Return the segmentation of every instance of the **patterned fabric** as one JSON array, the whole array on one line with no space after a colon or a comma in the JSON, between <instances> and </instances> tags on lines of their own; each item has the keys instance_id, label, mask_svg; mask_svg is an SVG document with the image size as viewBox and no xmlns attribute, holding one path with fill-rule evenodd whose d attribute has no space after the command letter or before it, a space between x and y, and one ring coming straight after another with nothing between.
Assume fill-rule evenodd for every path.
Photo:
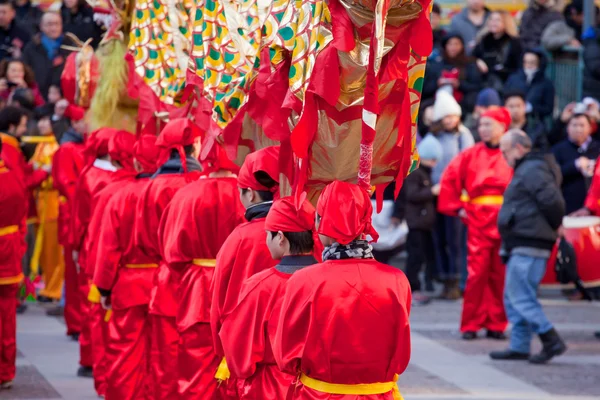
<instances>
[{"instance_id":1,"label":"patterned fabric","mask_svg":"<svg viewBox=\"0 0 600 400\"><path fill-rule=\"evenodd\" d=\"M354 259L373 259L374 257L372 253L373 247L365 240L357 240L346 245L342 245L337 242L326 248L323 253L323 261L331 260Z\"/></svg>"}]
</instances>

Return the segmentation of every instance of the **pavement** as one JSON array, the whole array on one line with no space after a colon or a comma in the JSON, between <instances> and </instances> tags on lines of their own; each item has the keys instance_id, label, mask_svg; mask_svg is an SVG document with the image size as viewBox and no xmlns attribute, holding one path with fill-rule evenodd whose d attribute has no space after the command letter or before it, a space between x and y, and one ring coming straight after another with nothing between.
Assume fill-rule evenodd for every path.
<instances>
[{"instance_id":1,"label":"pavement","mask_svg":"<svg viewBox=\"0 0 600 400\"><path fill-rule=\"evenodd\" d=\"M468 342L461 340L458 328L461 302L434 302L427 306L413 307L411 319L412 333L412 353L410 365L398 382L405 400L596 400L600 399L600 341L593 337L594 330L600 330L600 303L569 302L558 298L549 298L542 301L548 316L570 347L567 352L547 365L535 366L516 361L499 362L490 360L487 354L491 351L504 348L508 343L484 339ZM92 380L75 376L78 364L78 344L66 336L64 323L58 318L46 316L42 307L33 305L25 314L18 317L18 342L17 375L14 388L9 391L0 391L0 400L68 399L73 400L98 399L93 390ZM536 338L533 350L538 351L540 346Z\"/></svg>"}]
</instances>

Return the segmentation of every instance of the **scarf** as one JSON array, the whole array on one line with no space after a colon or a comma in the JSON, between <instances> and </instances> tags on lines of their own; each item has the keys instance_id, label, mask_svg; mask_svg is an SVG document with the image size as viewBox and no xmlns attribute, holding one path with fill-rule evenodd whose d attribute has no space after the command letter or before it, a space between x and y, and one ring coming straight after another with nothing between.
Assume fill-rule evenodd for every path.
<instances>
[{"instance_id":1,"label":"scarf","mask_svg":"<svg viewBox=\"0 0 600 400\"><path fill-rule=\"evenodd\" d=\"M180 174L185 172L183 166L182 162L179 156L175 158L170 159L160 166L157 171L152 177L153 178L159 175L166 174ZM185 161L187 168L187 172L202 171L202 168L199 162L195 158L191 157L186 157Z\"/></svg>"},{"instance_id":2,"label":"scarf","mask_svg":"<svg viewBox=\"0 0 600 400\"><path fill-rule=\"evenodd\" d=\"M342 245L337 242L326 248L323 253L323 261L349 259L373 259L374 257L372 253L373 247L365 240L356 240L346 245Z\"/></svg>"},{"instance_id":3,"label":"scarf","mask_svg":"<svg viewBox=\"0 0 600 400\"><path fill-rule=\"evenodd\" d=\"M250 223L253 219L260 218L265 218L267 215L273 203L272 201L265 202L253 205L248 208L245 213L245 219Z\"/></svg>"},{"instance_id":4,"label":"scarf","mask_svg":"<svg viewBox=\"0 0 600 400\"><path fill-rule=\"evenodd\" d=\"M48 37L42 33L41 36L41 43L46 51L47 56L49 60L53 60L58 53L63 41L63 37L62 35L56 39L52 39Z\"/></svg>"}]
</instances>

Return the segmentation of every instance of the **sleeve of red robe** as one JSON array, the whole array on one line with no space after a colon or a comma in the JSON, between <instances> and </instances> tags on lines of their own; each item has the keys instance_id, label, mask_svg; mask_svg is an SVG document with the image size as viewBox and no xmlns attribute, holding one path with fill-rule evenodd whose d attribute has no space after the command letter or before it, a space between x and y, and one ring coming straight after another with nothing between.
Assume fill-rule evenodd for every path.
<instances>
[{"instance_id":1,"label":"sleeve of red robe","mask_svg":"<svg viewBox=\"0 0 600 400\"><path fill-rule=\"evenodd\" d=\"M135 225L134 238L135 246L139 248L146 255L154 259L159 259L161 256L161 248L158 237L159 224L164 211L169 201L160 202L162 201L153 198L152 194L153 190L151 186L155 185L155 181L150 181L144 190L139 199L136 206L137 215ZM172 196L163 196L171 200Z\"/></svg>"},{"instance_id":2,"label":"sleeve of red robe","mask_svg":"<svg viewBox=\"0 0 600 400\"><path fill-rule=\"evenodd\" d=\"M449 164L442 175L440 182L440 191L438 199L438 212L451 216L457 216L460 209L463 208L463 204L461 200L461 196L464 186L463 182L462 169L463 161L467 153L463 152L454 158Z\"/></svg>"},{"instance_id":3,"label":"sleeve of red robe","mask_svg":"<svg viewBox=\"0 0 600 400\"><path fill-rule=\"evenodd\" d=\"M595 173L593 177L592 182L585 201L585 207L589 209L593 215L600 216L600 162L600 157L597 162Z\"/></svg>"},{"instance_id":4,"label":"sleeve of red robe","mask_svg":"<svg viewBox=\"0 0 600 400\"><path fill-rule=\"evenodd\" d=\"M124 251L121 247L119 240L120 224L120 218L117 199L110 199L103 213L98 242L98 249L96 258L94 276L93 280L97 287L107 290L111 290L116 279L117 270Z\"/></svg>"},{"instance_id":5,"label":"sleeve of red robe","mask_svg":"<svg viewBox=\"0 0 600 400\"><path fill-rule=\"evenodd\" d=\"M52 174L54 185L60 193L62 195L66 197L68 202L72 204L75 194L79 173L80 175L80 169L73 158L73 154L68 152L66 148L60 148L58 149L53 158L53 163Z\"/></svg>"},{"instance_id":6,"label":"sleeve of red robe","mask_svg":"<svg viewBox=\"0 0 600 400\"><path fill-rule=\"evenodd\" d=\"M104 216L104 211L112 193L104 190L108 189L112 190L116 189L108 187L99 192L93 199L93 210L89 225L88 226L88 238L84 244L86 247L86 252L88 261L87 266L87 271L91 276L95 271L96 263L99 257L104 256L98 253L98 249L103 222Z\"/></svg>"},{"instance_id":7,"label":"sleeve of red robe","mask_svg":"<svg viewBox=\"0 0 600 400\"><path fill-rule=\"evenodd\" d=\"M82 242L90 219L92 198L86 177L85 169L80 176L76 185L74 199L72 206L72 219L71 240L74 250L79 251L81 250Z\"/></svg>"}]
</instances>

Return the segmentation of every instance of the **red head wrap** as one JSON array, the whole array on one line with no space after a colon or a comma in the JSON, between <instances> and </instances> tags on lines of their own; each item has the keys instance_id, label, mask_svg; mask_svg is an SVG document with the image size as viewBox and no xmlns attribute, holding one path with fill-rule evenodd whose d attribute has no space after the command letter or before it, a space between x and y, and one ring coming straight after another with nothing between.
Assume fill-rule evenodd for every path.
<instances>
[{"instance_id":1,"label":"red head wrap","mask_svg":"<svg viewBox=\"0 0 600 400\"><path fill-rule=\"evenodd\" d=\"M268 191L276 193L280 186L276 185L272 188L268 188L259 183L255 176L257 172L262 171L268 174L275 182L279 183L279 146L271 146L249 154L246 158L238 174L238 186L243 189L251 189L259 191Z\"/></svg>"},{"instance_id":2,"label":"red head wrap","mask_svg":"<svg viewBox=\"0 0 600 400\"><path fill-rule=\"evenodd\" d=\"M229 159L225 150L222 146L215 142L212 147L205 159L202 162L203 172L207 174L211 172L215 172L220 170L224 170L232 172L238 174L241 168Z\"/></svg>"},{"instance_id":3,"label":"red head wrap","mask_svg":"<svg viewBox=\"0 0 600 400\"><path fill-rule=\"evenodd\" d=\"M156 145L157 137L153 135L141 135L134 146L134 157L141 165L143 169L143 172L150 173L154 173L157 169L157 162L159 154L159 149Z\"/></svg>"},{"instance_id":4,"label":"red head wrap","mask_svg":"<svg viewBox=\"0 0 600 400\"><path fill-rule=\"evenodd\" d=\"M487 117L493 119L503 125L505 129L505 131L509 129L511 122L511 117L509 111L504 107L493 107L489 108L481 114L481 118Z\"/></svg>"},{"instance_id":5,"label":"red head wrap","mask_svg":"<svg viewBox=\"0 0 600 400\"><path fill-rule=\"evenodd\" d=\"M185 171L187 171L185 160L184 146L192 145L197 137L201 137L203 133L200 128L188 119L184 118L176 118L167 123L159 135L155 145L162 149L159 156L158 164L161 165L165 163L169 158L171 150L176 149L179 153Z\"/></svg>"},{"instance_id":6,"label":"red head wrap","mask_svg":"<svg viewBox=\"0 0 600 400\"><path fill-rule=\"evenodd\" d=\"M85 115L85 109L72 104L70 104L66 109L64 113L65 117L66 117L72 121L79 121L83 119Z\"/></svg>"},{"instance_id":7,"label":"red head wrap","mask_svg":"<svg viewBox=\"0 0 600 400\"><path fill-rule=\"evenodd\" d=\"M376 242L379 236L371 225L372 211L372 205L368 193L357 185L339 181L335 181L324 188L319 198L317 206L317 212L321 218L318 229L318 233L332 238L340 244L345 245L351 242L362 234L370 235Z\"/></svg>"},{"instance_id":8,"label":"red head wrap","mask_svg":"<svg viewBox=\"0 0 600 400\"><path fill-rule=\"evenodd\" d=\"M116 134L117 130L112 128L101 128L93 132L92 132L86 142L86 147L85 152L89 157L93 159L103 157L109 154L108 145L109 139Z\"/></svg>"},{"instance_id":9,"label":"red head wrap","mask_svg":"<svg viewBox=\"0 0 600 400\"><path fill-rule=\"evenodd\" d=\"M129 132L121 130L116 132L110 139L108 143L108 151L111 159L118 162L127 170L134 170L133 162L134 152L134 146L136 142L135 135Z\"/></svg>"},{"instance_id":10,"label":"red head wrap","mask_svg":"<svg viewBox=\"0 0 600 400\"><path fill-rule=\"evenodd\" d=\"M300 205L300 209L296 209L294 197L290 196L275 201L270 209L265 222L265 230L272 232L305 232L314 230L315 214L315 208L306 200Z\"/></svg>"}]
</instances>

